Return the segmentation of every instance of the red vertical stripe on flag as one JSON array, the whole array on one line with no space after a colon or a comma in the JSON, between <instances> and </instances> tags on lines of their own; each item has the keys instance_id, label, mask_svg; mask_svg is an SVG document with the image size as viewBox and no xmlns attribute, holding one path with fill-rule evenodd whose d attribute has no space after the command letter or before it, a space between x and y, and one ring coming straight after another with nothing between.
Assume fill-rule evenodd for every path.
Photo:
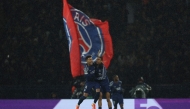
<instances>
[{"instance_id":1,"label":"red vertical stripe on flag","mask_svg":"<svg viewBox=\"0 0 190 109\"><path fill-rule=\"evenodd\" d=\"M91 20L95 25L101 29L103 38L104 40L105 49L105 53L103 57L103 62L106 68L108 68L108 67L113 56L113 48L112 41L109 31L109 26L107 21L103 22L101 20L95 19L91 19Z\"/></svg>"},{"instance_id":2,"label":"red vertical stripe on flag","mask_svg":"<svg viewBox=\"0 0 190 109\"><path fill-rule=\"evenodd\" d=\"M63 0L63 16L65 19L66 20L69 31L69 33L72 39L71 43L70 54L70 58L71 72L73 77L80 76L81 74L81 63L80 52L78 38L77 33L78 35L77 29L72 16L71 12L69 7L70 7L67 2L67 0Z\"/></svg>"}]
</instances>

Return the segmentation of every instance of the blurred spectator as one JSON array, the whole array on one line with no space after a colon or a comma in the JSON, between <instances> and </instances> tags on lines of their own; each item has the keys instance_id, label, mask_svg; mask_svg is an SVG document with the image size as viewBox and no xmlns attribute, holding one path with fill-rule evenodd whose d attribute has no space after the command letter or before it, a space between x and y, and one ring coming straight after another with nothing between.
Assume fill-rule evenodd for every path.
<instances>
[{"instance_id":1,"label":"blurred spectator","mask_svg":"<svg viewBox=\"0 0 190 109\"><path fill-rule=\"evenodd\" d=\"M78 99L83 95L84 85L85 87L85 82L80 82L80 86L77 87L72 94L71 98L74 99Z\"/></svg>"}]
</instances>

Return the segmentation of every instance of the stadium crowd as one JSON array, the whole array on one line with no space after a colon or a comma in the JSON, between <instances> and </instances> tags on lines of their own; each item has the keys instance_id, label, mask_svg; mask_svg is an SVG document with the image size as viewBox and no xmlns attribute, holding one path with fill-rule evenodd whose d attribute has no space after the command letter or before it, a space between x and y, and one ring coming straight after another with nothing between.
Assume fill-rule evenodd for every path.
<instances>
[{"instance_id":1,"label":"stadium crowd","mask_svg":"<svg viewBox=\"0 0 190 109\"><path fill-rule=\"evenodd\" d=\"M190 27L190 10L188 0L144 0L138 3L138 8L135 9L134 23L127 24L128 19L127 0L67 0L71 5L81 10L90 17L109 21L110 25L110 32L112 36L114 51L114 56L108 70L108 74L111 80L112 75L118 74L123 82L124 86L135 84L139 76L143 76L148 83L155 84L181 84L190 82L190 47L189 43ZM60 0L49 1L45 0L5 0L0 3L0 23L1 21L0 30L1 34L0 47L0 86L29 86L52 85L72 86L72 81L73 79L70 72L69 52L62 21L62 1Z\"/></svg>"}]
</instances>

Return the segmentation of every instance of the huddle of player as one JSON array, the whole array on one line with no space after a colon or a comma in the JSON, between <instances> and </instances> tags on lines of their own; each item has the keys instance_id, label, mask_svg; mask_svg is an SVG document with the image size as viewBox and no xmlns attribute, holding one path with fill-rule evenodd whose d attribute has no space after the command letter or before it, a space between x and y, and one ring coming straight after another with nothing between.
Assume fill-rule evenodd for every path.
<instances>
[{"instance_id":1,"label":"huddle of player","mask_svg":"<svg viewBox=\"0 0 190 109\"><path fill-rule=\"evenodd\" d=\"M102 62L102 58L99 54L100 54L99 52L97 57L97 58L95 62L93 62L92 56L86 56L85 61L86 59L86 64L84 67L84 74L86 81L85 87L84 90L83 96L81 96L79 100L77 106L76 104L76 109L79 109L80 104L84 101L83 100L87 98L89 93L91 93L91 92L93 88L96 92L95 96L94 97L94 101L92 104L92 109L96 109L96 103L98 100L98 104L99 108L97 109L102 109L102 94L105 94L107 100L108 106L109 109L112 109L112 104L110 98L110 92L112 96L113 106L114 104L114 109L117 109L117 105L118 103L120 104L120 108L123 109L123 96L122 94L123 90L121 87L122 83L123 82L119 81L119 77L116 75L113 76L113 81L109 83L109 80L106 73L107 73L107 71L105 67Z\"/></svg>"}]
</instances>

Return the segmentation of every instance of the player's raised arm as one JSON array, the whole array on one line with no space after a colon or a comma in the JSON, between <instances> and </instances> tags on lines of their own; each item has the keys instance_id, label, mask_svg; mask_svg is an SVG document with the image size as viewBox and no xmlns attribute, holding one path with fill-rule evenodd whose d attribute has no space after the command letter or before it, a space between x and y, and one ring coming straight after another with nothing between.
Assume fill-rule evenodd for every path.
<instances>
[{"instance_id":1,"label":"player's raised arm","mask_svg":"<svg viewBox=\"0 0 190 109\"><path fill-rule=\"evenodd\" d=\"M98 57L103 57L105 53L105 50L101 56L101 54L100 49L97 56Z\"/></svg>"},{"instance_id":2,"label":"player's raised arm","mask_svg":"<svg viewBox=\"0 0 190 109\"><path fill-rule=\"evenodd\" d=\"M101 56L101 51L99 49L96 60L95 60L96 62L97 58L103 57L104 53L105 55L105 50L104 52Z\"/></svg>"}]
</instances>

